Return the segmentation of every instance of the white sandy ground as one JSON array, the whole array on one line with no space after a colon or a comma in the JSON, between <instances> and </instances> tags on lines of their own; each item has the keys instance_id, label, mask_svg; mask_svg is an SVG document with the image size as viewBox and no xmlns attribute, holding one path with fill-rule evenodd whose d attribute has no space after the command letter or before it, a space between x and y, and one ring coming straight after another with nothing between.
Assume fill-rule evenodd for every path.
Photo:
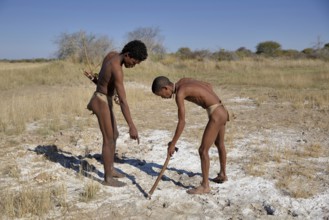
<instances>
[{"instance_id":1,"label":"white sandy ground","mask_svg":"<svg viewBox=\"0 0 329 220\"><path fill-rule=\"evenodd\" d=\"M223 184L210 183L212 193L205 195L188 195L186 190L194 186L198 186L201 180L201 169L197 148L200 142L199 137L194 140L181 139L178 143L179 150L171 159L162 179L152 196L151 200L146 199L145 195L151 188L166 158L166 143L171 140L174 131L158 130L145 130L140 133L141 142L138 146L135 141L129 140L127 126L119 126L120 136L117 143L119 160L114 164L116 168L127 175L127 178L119 179L125 182L127 186L120 188L107 187L100 184L103 176L103 167L99 158L101 142L101 135L98 128L93 128L72 132L77 137L76 144L57 142L60 151L56 151L53 147L36 143L25 143L19 152L12 152L12 157L16 162L21 172L22 180L29 182L35 187L51 187L63 185L67 188L66 202L70 205L65 213L61 207L56 208L41 218L44 219L329 219L329 189L307 199L297 199L285 194L275 187L275 181L246 175L240 162L244 161L246 155L251 153L250 146L256 143L260 148L266 139L266 145L270 145L269 141L280 145L291 146L304 143L295 142L301 137L300 131L281 128L277 130L269 130L265 129L251 132L232 141L231 146L227 148L228 156L227 172L229 180ZM99 185L100 189L95 198L87 202L83 202L79 198L84 186L92 181ZM209 152L211 160L210 173L211 178L215 177L219 170L218 154L216 148L212 147ZM237 103L235 107L248 109L252 111L253 107L250 100L237 97L231 101ZM97 180L79 175L78 166L82 163L87 167L95 167L86 173L92 176ZM10 177L5 176L0 179L0 186L7 188L15 188ZM328 163L328 158L315 158ZM49 160L37 160L46 155ZM88 149L90 157L83 157ZM41 174L48 177L44 182ZM16 158L21 153L22 157Z\"/></svg>"}]
</instances>

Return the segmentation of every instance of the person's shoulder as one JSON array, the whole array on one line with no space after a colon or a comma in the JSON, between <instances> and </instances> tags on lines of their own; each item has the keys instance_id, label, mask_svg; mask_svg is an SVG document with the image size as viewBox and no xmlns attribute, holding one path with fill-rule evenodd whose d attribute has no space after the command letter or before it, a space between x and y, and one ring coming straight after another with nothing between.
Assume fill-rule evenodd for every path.
<instances>
[{"instance_id":1,"label":"person's shoulder","mask_svg":"<svg viewBox=\"0 0 329 220\"><path fill-rule=\"evenodd\" d=\"M119 55L119 53L115 51L112 51L110 52L106 55L105 60L109 61Z\"/></svg>"},{"instance_id":2,"label":"person's shoulder","mask_svg":"<svg viewBox=\"0 0 329 220\"><path fill-rule=\"evenodd\" d=\"M118 55L119 55L119 53L115 51L109 51L111 52L107 53L103 60L103 62L107 62L113 58L114 57Z\"/></svg>"},{"instance_id":3,"label":"person's shoulder","mask_svg":"<svg viewBox=\"0 0 329 220\"><path fill-rule=\"evenodd\" d=\"M176 82L176 83L180 85L184 85L188 84L194 80L191 78L182 78L180 79Z\"/></svg>"},{"instance_id":4,"label":"person's shoulder","mask_svg":"<svg viewBox=\"0 0 329 220\"><path fill-rule=\"evenodd\" d=\"M116 51L115 51L112 51L108 52L107 56L110 56L115 55L120 53Z\"/></svg>"}]
</instances>

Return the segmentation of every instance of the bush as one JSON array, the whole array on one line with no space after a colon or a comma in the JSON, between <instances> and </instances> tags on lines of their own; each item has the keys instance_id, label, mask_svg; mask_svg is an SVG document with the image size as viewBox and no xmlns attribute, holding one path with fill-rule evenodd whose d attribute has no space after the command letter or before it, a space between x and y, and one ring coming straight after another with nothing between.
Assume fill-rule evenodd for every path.
<instances>
[{"instance_id":1,"label":"bush","mask_svg":"<svg viewBox=\"0 0 329 220\"><path fill-rule=\"evenodd\" d=\"M222 49L219 51L214 53L213 56L216 60L221 61L232 61L239 60L239 58L237 54L235 52L227 51L223 49Z\"/></svg>"},{"instance_id":2,"label":"bush","mask_svg":"<svg viewBox=\"0 0 329 220\"><path fill-rule=\"evenodd\" d=\"M272 41L265 41L267 42L262 42L257 45L256 49L256 53L258 54L262 54L270 56L277 56L279 51L281 50L281 45L279 43Z\"/></svg>"}]
</instances>

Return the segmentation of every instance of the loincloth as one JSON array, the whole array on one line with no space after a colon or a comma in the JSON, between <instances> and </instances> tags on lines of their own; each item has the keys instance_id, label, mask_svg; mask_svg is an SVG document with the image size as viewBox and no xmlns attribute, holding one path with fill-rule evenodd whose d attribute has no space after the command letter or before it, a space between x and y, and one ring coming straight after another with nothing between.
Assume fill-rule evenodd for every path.
<instances>
[{"instance_id":1,"label":"loincloth","mask_svg":"<svg viewBox=\"0 0 329 220\"><path fill-rule=\"evenodd\" d=\"M109 103L108 99L109 101L110 97L102 93L98 92L94 92L94 94L92 98L95 97L99 97L100 99L108 104Z\"/></svg>"},{"instance_id":2,"label":"loincloth","mask_svg":"<svg viewBox=\"0 0 329 220\"><path fill-rule=\"evenodd\" d=\"M87 106L87 110L88 109L92 111L93 111L92 108L92 107L91 103L93 99L97 97L107 104L111 109L112 105L112 97L99 92L94 92L94 93L89 102Z\"/></svg>"},{"instance_id":3,"label":"loincloth","mask_svg":"<svg viewBox=\"0 0 329 220\"><path fill-rule=\"evenodd\" d=\"M221 106L224 106L222 107L226 110L227 114L227 121L229 121L229 113L225 106L221 103L217 103L217 104L212 105L207 108L206 110L208 114L209 118L215 110L217 108Z\"/></svg>"}]
</instances>

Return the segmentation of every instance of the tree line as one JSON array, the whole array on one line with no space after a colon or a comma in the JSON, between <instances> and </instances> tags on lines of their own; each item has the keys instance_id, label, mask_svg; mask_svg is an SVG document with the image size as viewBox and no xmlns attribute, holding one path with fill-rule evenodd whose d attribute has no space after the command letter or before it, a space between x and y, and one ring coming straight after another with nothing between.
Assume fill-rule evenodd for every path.
<instances>
[{"instance_id":1,"label":"tree line","mask_svg":"<svg viewBox=\"0 0 329 220\"><path fill-rule=\"evenodd\" d=\"M182 47L172 54L178 58L183 59L195 59L197 60L212 59L220 61L225 60L238 60L247 57L257 57L261 56L268 57L281 57L297 59L300 58L308 58L329 60L329 43L325 44L319 41L314 48L306 48L301 51L291 49L283 50L278 42L272 41L268 41L260 42L256 47L255 53L245 47L241 47L234 51L229 51L224 49L220 49L214 52L207 50L192 50L187 47ZM62 33L55 42L58 47L56 54L57 59L67 60L75 62L89 63L93 65L100 62L107 52L115 48L114 47L113 41L106 36L97 36L92 33L88 34L84 31L81 31L73 33ZM160 31L159 27L140 27L126 34L126 42L136 39L142 40L146 45L151 58L156 59L161 59L167 54Z\"/></svg>"},{"instance_id":2,"label":"tree line","mask_svg":"<svg viewBox=\"0 0 329 220\"><path fill-rule=\"evenodd\" d=\"M256 52L253 52L245 47L241 47L235 51L230 51L223 49L213 52L208 51L210 50L195 50L193 52L190 48L186 47L179 48L175 55L183 59L198 59L196 60L212 59L220 61L230 61L239 60L243 58L249 57L253 58L260 57L273 57L271 58L280 57L296 59L307 58L318 59L329 60L329 42L320 48L307 48L301 51L291 49L285 50L281 49L281 45L274 41L266 41L259 43L256 47Z\"/></svg>"},{"instance_id":3,"label":"tree line","mask_svg":"<svg viewBox=\"0 0 329 220\"><path fill-rule=\"evenodd\" d=\"M211 59L221 61L232 61L250 57L250 58L265 57L280 57L296 59L305 58L329 60L329 43L325 44L319 40L313 48L306 48L301 51L290 49L286 50L282 49L280 43L273 41L268 41L260 42L256 47L256 51L254 52L244 47L241 47L234 51L219 49L216 51L212 51L204 49L198 50L192 50L188 47L181 47L176 52L169 54L175 56L180 59L191 59L200 60ZM64 32L59 35L54 42L57 46L57 50L55 53L55 59L71 61L77 63L87 63L93 66L98 66L105 55L111 50L115 50L114 41L107 36L100 36L81 30L81 31L70 33ZM146 45L151 59L155 60L159 60L163 58L168 54L163 43L163 38L158 27L140 27L126 34L126 42L137 39L143 41ZM40 62L53 59L45 59L41 58L32 60L36 62Z\"/></svg>"}]
</instances>

